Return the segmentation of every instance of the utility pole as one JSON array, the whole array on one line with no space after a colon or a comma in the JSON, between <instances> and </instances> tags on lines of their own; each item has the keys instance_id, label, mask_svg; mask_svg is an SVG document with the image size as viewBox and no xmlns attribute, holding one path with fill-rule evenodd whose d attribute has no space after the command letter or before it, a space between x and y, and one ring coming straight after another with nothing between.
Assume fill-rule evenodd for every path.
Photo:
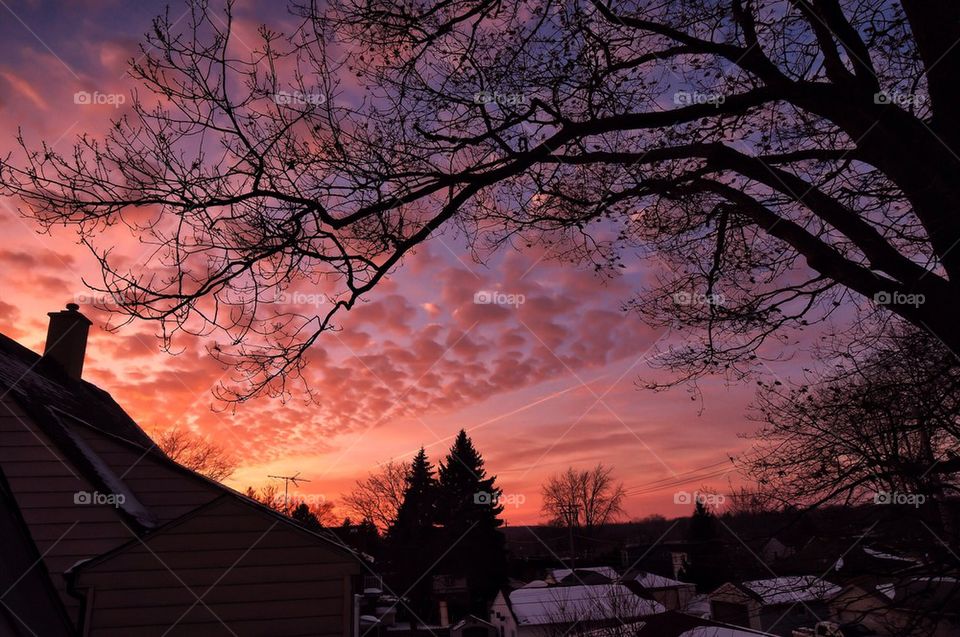
<instances>
[{"instance_id":1,"label":"utility pole","mask_svg":"<svg viewBox=\"0 0 960 637\"><path fill-rule=\"evenodd\" d=\"M288 516L290 513L289 509L288 488L291 482L296 488L302 482L309 482L311 481L300 477L300 472L298 472L292 476L268 475L269 478L280 479L284 481L284 511Z\"/></svg>"},{"instance_id":2,"label":"utility pole","mask_svg":"<svg viewBox=\"0 0 960 637\"><path fill-rule=\"evenodd\" d=\"M560 509L561 513L567 522L568 528L568 533L570 557L570 568L572 573L575 569L575 564L574 529L579 517L579 505L575 503L561 504Z\"/></svg>"}]
</instances>

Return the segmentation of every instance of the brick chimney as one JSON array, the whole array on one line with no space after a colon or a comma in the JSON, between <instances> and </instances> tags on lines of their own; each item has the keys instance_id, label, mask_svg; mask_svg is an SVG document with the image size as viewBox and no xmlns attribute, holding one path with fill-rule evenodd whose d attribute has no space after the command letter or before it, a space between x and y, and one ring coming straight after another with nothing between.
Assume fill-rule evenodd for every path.
<instances>
[{"instance_id":1,"label":"brick chimney","mask_svg":"<svg viewBox=\"0 0 960 637\"><path fill-rule=\"evenodd\" d=\"M83 366L89 328L92 323L89 319L79 312L79 305L72 303L68 303L65 310L47 313L50 318L45 347L44 358L54 361L71 377L75 379L80 379Z\"/></svg>"}]
</instances>

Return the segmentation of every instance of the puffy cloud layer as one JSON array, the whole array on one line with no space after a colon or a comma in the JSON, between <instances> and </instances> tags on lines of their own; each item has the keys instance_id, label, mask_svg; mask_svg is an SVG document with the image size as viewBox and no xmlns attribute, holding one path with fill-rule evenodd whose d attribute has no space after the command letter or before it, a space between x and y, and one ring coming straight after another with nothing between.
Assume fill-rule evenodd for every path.
<instances>
[{"instance_id":1,"label":"puffy cloud layer","mask_svg":"<svg viewBox=\"0 0 960 637\"><path fill-rule=\"evenodd\" d=\"M187 426L215 438L243 461L236 486L266 481L265 474L299 470L313 479L310 489L334 498L376 463L391 457L407 457L423 443L438 460L460 426L469 429L508 493L523 493L527 502L506 512L515 521L537 520L539 483L549 474L570 465L613 464L628 486L641 485L717 461L742 444L733 434L749 428L740 417L751 390L708 386L706 415L681 391L652 395L639 391L633 383L661 334L619 311L619 304L639 287L644 271L638 268L617 279L603 281L588 272L553 262L535 249L524 253L505 251L483 266L455 256L467 252L455 237L441 236L424 246L363 303L341 318L339 331L327 334L309 355L306 377L317 398L309 403L298 395L283 405L266 399L243 404L234 410L219 410L209 390L228 372L206 354L204 341L180 339L173 355L161 353L152 324L131 324L114 333L101 329L111 318L89 307L93 297L82 282L98 280L95 260L65 230L42 236L16 211L17 202L0 200L0 291L0 331L38 350L42 349L47 312L77 300L96 323L90 343L86 377L108 389L146 429ZM65 151L76 134L101 132L124 108L75 104L76 91L128 92L134 87L124 75L126 60L137 55L138 35L148 29L150 17L163 11L163 3L123 4L92 2L52 8L43 3L15 7L21 20L0 20L6 56L0 63L0 148L13 147L18 126L32 143L43 138ZM667 491L631 498L630 512L680 514ZM253 38L255 23L248 15L237 22ZM137 247L120 244L116 250L133 259Z\"/></svg>"}]
</instances>

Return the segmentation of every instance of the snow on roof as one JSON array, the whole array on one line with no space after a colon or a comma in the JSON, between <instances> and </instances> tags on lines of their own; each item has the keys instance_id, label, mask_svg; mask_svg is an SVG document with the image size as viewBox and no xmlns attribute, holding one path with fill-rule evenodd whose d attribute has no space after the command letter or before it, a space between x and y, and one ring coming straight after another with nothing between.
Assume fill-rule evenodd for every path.
<instances>
[{"instance_id":1,"label":"snow on roof","mask_svg":"<svg viewBox=\"0 0 960 637\"><path fill-rule=\"evenodd\" d=\"M745 628L718 626L698 626L682 633L677 637L755 637L763 635L768 635L771 633L762 633Z\"/></svg>"},{"instance_id":2,"label":"snow on roof","mask_svg":"<svg viewBox=\"0 0 960 637\"><path fill-rule=\"evenodd\" d=\"M693 595L682 610L684 613L698 617L710 617L711 612L711 608L709 596L706 594Z\"/></svg>"},{"instance_id":3,"label":"snow on roof","mask_svg":"<svg viewBox=\"0 0 960 637\"><path fill-rule=\"evenodd\" d=\"M555 586L544 588L524 588L513 591L510 595L510 603L520 625L529 625L560 623L575 621L637 617L665 612L666 608L658 602L639 597L623 585L617 584Z\"/></svg>"},{"instance_id":4,"label":"snow on roof","mask_svg":"<svg viewBox=\"0 0 960 637\"><path fill-rule=\"evenodd\" d=\"M633 579L645 588L651 589L666 588L681 586L691 586L691 584L648 572L638 572Z\"/></svg>"},{"instance_id":5,"label":"snow on roof","mask_svg":"<svg viewBox=\"0 0 960 637\"><path fill-rule=\"evenodd\" d=\"M840 592L841 588L835 584L812 575L788 576L768 579L743 582L741 586L757 594L765 605L773 605L789 603L796 603L826 599Z\"/></svg>"},{"instance_id":6,"label":"snow on roof","mask_svg":"<svg viewBox=\"0 0 960 637\"><path fill-rule=\"evenodd\" d=\"M534 580L519 588L544 588L548 586L548 583L543 580Z\"/></svg>"},{"instance_id":7,"label":"snow on roof","mask_svg":"<svg viewBox=\"0 0 960 637\"><path fill-rule=\"evenodd\" d=\"M867 554L875 558L888 560L908 562L918 564L922 564L922 561L907 557L894 555L864 546L863 551Z\"/></svg>"},{"instance_id":8,"label":"snow on roof","mask_svg":"<svg viewBox=\"0 0 960 637\"><path fill-rule=\"evenodd\" d=\"M58 417L55 411L51 408L51 414L61 422L64 431L71 440L77 449L87 460L110 491L111 501L146 528L156 527L158 523L156 516L141 503L127 485L83 439L71 426Z\"/></svg>"},{"instance_id":9,"label":"snow on roof","mask_svg":"<svg viewBox=\"0 0 960 637\"><path fill-rule=\"evenodd\" d=\"M588 571L602 575L611 580L615 580L619 577L619 573L611 567L605 566L595 566L593 567L578 567L575 571ZM564 568L562 569L551 569L550 574L557 582L561 581L573 573L573 570Z\"/></svg>"}]
</instances>

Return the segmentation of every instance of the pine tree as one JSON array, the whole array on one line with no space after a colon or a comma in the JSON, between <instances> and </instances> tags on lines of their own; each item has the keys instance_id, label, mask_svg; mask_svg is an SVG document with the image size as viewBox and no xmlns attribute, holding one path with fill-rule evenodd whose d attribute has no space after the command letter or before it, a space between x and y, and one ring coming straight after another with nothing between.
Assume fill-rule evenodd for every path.
<instances>
[{"instance_id":1,"label":"pine tree","mask_svg":"<svg viewBox=\"0 0 960 637\"><path fill-rule=\"evenodd\" d=\"M397 594L408 597L414 612L424 621L429 621L434 613L431 601L432 577L423 573L436 561L438 533L436 526L436 512L437 483L433 469L422 447L412 462L407 478L407 487L395 521L388 531L386 539L386 557L393 575L392 580Z\"/></svg>"},{"instance_id":2,"label":"pine tree","mask_svg":"<svg viewBox=\"0 0 960 637\"><path fill-rule=\"evenodd\" d=\"M690 545L680 575L681 580L696 584L698 592L710 592L727 580L728 566L725 553L718 532L714 516L702 499L698 497L687 530L686 536Z\"/></svg>"},{"instance_id":3,"label":"pine tree","mask_svg":"<svg viewBox=\"0 0 960 637\"><path fill-rule=\"evenodd\" d=\"M293 510L290 515L290 517L297 521L303 526L314 531L318 531L323 528L317 517L310 510L309 506L305 503L301 502Z\"/></svg>"},{"instance_id":4,"label":"pine tree","mask_svg":"<svg viewBox=\"0 0 960 637\"><path fill-rule=\"evenodd\" d=\"M464 609L451 609L454 615L459 610L481 614L506 579L505 537L498 529L504 523L499 517L504 507L497 502L501 492L495 484L495 476L487 477L483 459L464 430L461 430L447 456L440 465L438 484L438 520L442 528L442 548L449 551L444 557L440 570L445 574L466 576L470 597L468 607Z\"/></svg>"}]
</instances>

